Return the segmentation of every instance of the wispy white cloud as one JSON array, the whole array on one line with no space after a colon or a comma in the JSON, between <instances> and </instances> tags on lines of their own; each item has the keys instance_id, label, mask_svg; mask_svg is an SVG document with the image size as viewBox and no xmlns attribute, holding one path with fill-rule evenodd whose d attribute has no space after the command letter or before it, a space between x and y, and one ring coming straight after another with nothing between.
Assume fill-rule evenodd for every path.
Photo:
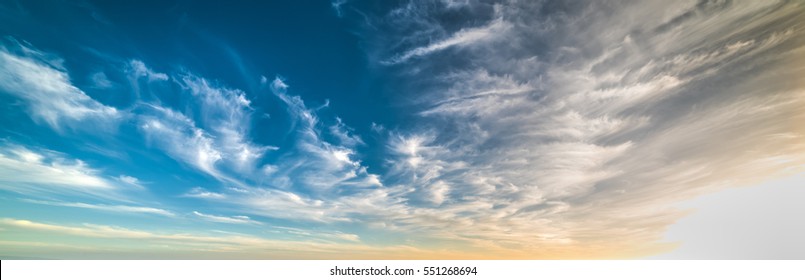
<instances>
[{"instance_id":1,"label":"wispy white cloud","mask_svg":"<svg viewBox=\"0 0 805 280\"><path fill-rule=\"evenodd\" d=\"M139 128L145 135L148 142L156 145L174 159L183 162L216 178L223 179L227 178L214 166L223 158L223 153L216 146L212 137L205 131L197 127L194 121L182 114L167 108L152 105L148 105L146 109L150 112L139 115Z\"/></svg>"},{"instance_id":2,"label":"wispy white cloud","mask_svg":"<svg viewBox=\"0 0 805 280\"><path fill-rule=\"evenodd\" d=\"M119 205L96 204L92 204L77 202L46 201L41 200L23 199L24 202L46 205L77 208L96 210L121 213L148 214L159 215L169 217L175 217L176 215L172 212L167 210L156 208L139 206Z\"/></svg>"},{"instance_id":3,"label":"wispy white cloud","mask_svg":"<svg viewBox=\"0 0 805 280\"><path fill-rule=\"evenodd\" d=\"M359 242L360 238L358 235L354 234L345 233L338 231L329 232L304 229L289 227L275 226L270 227L278 232L286 233L299 236L306 238L312 238L324 240L348 241L355 242Z\"/></svg>"},{"instance_id":4,"label":"wispy white cloud","mask_svg":"<svg viewBox=\"0 0 805 280\"><path fill-rule=\"evenodd\" d=\"M9 145L0 147L0 180L2 188L18 192L35 191L40 191L67 192L74 191L78 192L109 191L115 188L114 184L102 176L98 170L91 167L81 160L70 159L56 152L44 150L36 151L20 146Z\"/></svg>"},{"instance_id":5,"label":"wispy white cloud","mask_svg":"<svg viewBox=\"0 0 805 280\"><path fill-rule=\"evenodd\" d=\"M104 72L100 71L93 74L90 77L94 87L100 89L108 89L113 87L114 86L107 76Z\"/></svg>"},{"instance_id":6,"label":"wispy white cloud","mask_svg":"<svg viewBox=\"0 0 805 280\"><path fill-rule=\"evenodd\" d=\"M437 181L426 188L428 192L426 199L428 199L434 204L438 206L444 203L448 196L451 188L449 185L442 181Z\"/></svg>"},{"instance_id":7,"label":"wispy white cloud","mask_svg":"<svg viewBox=\"0 0 805 280\"><path fill-rule=\"evenodd\" d=\"M110 128L124 115L115 108L100 103L93 99L71 83L67 71L59 65L53 64L45 53L18 44L13 46L6 45L0 48L0 90L4 93L12 95L27 102L29 107L29 113L34 120L43 121L57 131L61 131L64 125L69 125L74 128L89 127L86 125L78 126L77 123L101 125ZM11 49L19 49L15 54Z\"/></svg>"},{"instance_id":8,"label":"wispy white cloud","mask_svg":"<svg viewBox=\"0 0 805 280\"><path fill-rule=\"evenodd\" d=\"M343 122L340 118L336 118L336 124L330 126L329 129L330 134L334 136L338 139L340 145L347 147L354 147L358 145L365 145L364 141L357 135L355 135L352 128L343 123Z\"/></svg>"},{"instance_id":9,"label":"wispy white cloud","mask_svg":"<svg viewBox=\"0 0 805 280\"><path fill-rule=\"evenodd\" d=\"M194 76L187 76L182 79L184 85L191 95L199 99L199 107L202 118L202 126L215 135L216 145L224 154L222 159L230 164L238 171L247 173L253 171L254 164L267 150L277 150L277 147L259 145L252 142L247 138L251 129L251 102L242 91L213 86L208 80Z\"/></svg>"},{"instance_id":10,"label":"wispy white cloud","mask_svg":"<svg viewBox=\"0 0 805 280\"><path fill-rule=\"evenodd\" d=\"M357 236L339 232L331 233L328 238L338 238L351 241L347 243L322 240L302 240L270 239L241 234L219 234L213 235L195 232L152 232L105 225L85 224L76 226L55 224L26 220L2 218L0 224L5 228L27 232L33 231L44 232L56 235L129 241L133 240L138 242L139 246L149 246L153 249L151 257L158 257L162 252L159 248L169 245L170 255L180 254L186 258L206 258L213 256L235 258L273 258L338 259L359 257L364 258L379 258L383 256L395 258L411 258L426 252L411 246L398 245L386 246L371 246L356 242ZM444 250L432 253L431 257L456 258L463 255L455 251ZM60 244L37 242L37 246L53 247ZM28 241L5 241L29 246ZM97 245L95 249L104 248L104 245ZM343 252L352 252L346 257ZM203 250L205 254L198 254L199 250ZM59 248L70 249L64 245ZM106 249L116 249L114 246ZM50 252L43 254L49 256Z\"/></svg>"},{"instance_id":11,"label":"wispy white cloud","mask_svg":"<svg viewBox=\"0 0 805 280\"><path fill-rule=\"evenodd\" d=\"M331 3L331 5L333 9L336 13L338 17L342 17L342 6L344 5L349 1L345 0L332 0Z\"/></svg>"},{"instance_id":12,"label":"wispy white cloud","mask_svg":"<svg viewBox=\"0 0 805 280\"><path fill-rule=\"evenodd\" d=\"M278 98L284 102L292 119L294 132L296 137L295 149L284 156L285 160L277 165L274 177L280 180L289 179L297 180L297 188L313 192L318 195L322 195L333 190L337 186L367 187L380 185L377 175L368 173L360 161L355 159L355 146L363 144L363 140L358 136L351 133L351 129L337 117L334 124L328 127L323 127L315 110L308 108L301 97L288 94L289 86L277 76L270 85L270 89ZM332 143L323 139L322 134L322 128L329 128L326 130L340 143Z\"/></svg>"},{"instance_id":13,"label":"wispy white cloud","mask_svg":"<svg viewBox=\"0 0 805 280\"><path fill-rule=\"evenodd\" d=\"M496 38L500 35L505 33L506 29L510 28L510 24L499 18L492 21L487 25L481 27L467 28L461 30L444 39L432 43L426 46L418 47L392 57L383 62L387 64L396 64L405 62L411 58L423 56L449 48L456 47L468 46Z\"/></svg>"},{"instance_id":14,"label":"wispy white cloud","mask_svg":"<svg viewBox=\"0 0 805 280\"><path fill-rule=\"evenodd\" d=\"M137 206L115 205L120 203L131 204L136 204L139 196L148 191L137 178L125 175L115 176L106 175L104 170L63 153L31 146L24 146L12 143L0 144L0 189L11 191L29 197L44 197L48 199L70 200L85 199L102 200L116 204L106 204L62 203L57 206L64 206L122 212L138 212L165 215L172 215L169 212L154 208Z\"/></svg>"},{"instance_id":15,"label":"wispy white cloud","mask_svg":"<svg viewBox=\"0 0 805 280\"><path fill-rule=\"evenodd\" d=\"M169 78L167 74L154 71L146 66L145 63L139 60L131 60L128 65L129 69L134 76L138 78L143 77L147 78L150 81L167 81Z\"/></svg>"},{"instance_id":16,"label":"wispy white cloud","mask_svg":"<svg viewBox=\"0 0 805 280\"><path fill-rule=\"evenodd\" d=\"M199 187L194 187L188 192L182 196L195 198L214 199L223 199L227 196L221 193L211 192Z\"/></svg>"},{"instance_id":17,"label":"wispy white cloud","mask_svg":"<svg viewBox=\"0 0 805 280\"><path fill-rule=\"evenodd\" d=\"M126 175L121 175L116 178L116 179L121 182L126 184L132 186L139 188L143 188L142 183L138 178Z\"/></svg>"},{"instance_id":18,"label":"wispy white cloud","mask_svg":"<svg viewBox=\"0 0 805 280\"><path fill-rule=\"evenodd\" d=\"M236 188L227 188L221 193L209 192L199 188L195 188L183 196L201 199L219 203L219 205L226 205L238 207L239 211L259 216L292 220L315 221L323 222L342 221L348 220L341 211L330 211L336 209L332 204L321 200L308 198L293 192L266 188L246 187L240 187Z\"/></svg>"},{"instance_id":19,"label":"wispy white cloud","mask_svg":"<svg viewBox=\"0 0 805 280\"><path fill-rule=\"evenodd\" d=\"M189 165L218 179L232 183L242 183L234 177L247 178L255 176L257 161L262 158L265 152L280 149L277 147L257 144L250 140L252 104L243 91L218 86L206 79L189 74L185 74L176 80L184 93L191 97L189 102L195 110L184 113L179 112L171 108L153 104L143 104L139 113L140 130L144 133L148 142L152 143L178 161Z\"/></svg>"},{"instance_id":20,"label":"wispy white cloud","mask_svg":"<svg viewBox=\"0 0 805 280\"><path fill-rule=\"evenodd\" d=\"M193 211L194 215L201 218L205 220L219 223L240 224L247 224L260 225L263 223L251 219L247 216L233 216L229 217L227 216L222 216L207 214L202 213L197 211Z\"/></svg>"},{"instance_id":21,"label":"wispy white cloud","mask_svg":"<svg viewBox=\"0 0 805 280\"><path fill-rule=\"evenodd\" d=\"M190 189L183 197L209 200L220 205L228 205L250 215L293 220L306 220L323 222L348 221L349 209L338 210L339 204L324 202L344 192L356 192L362 189L383 186L378 174L371 174L356 158L355 146L366 144L340 119L336 117L332 125L321 124L316 109L308 109L301 97L288 95L288 85L278 78L269 83L266 78L262 81L285 105L293 123L291 132L295 140L293 146L281 151L280 161L266 163L257 169L257 160L268 150L278 150L274 147L257 145L248 141L251 111L250 102L243 91L214 86L209 81L193 76L185 76L181 81L181 85L192 97L198 111L192 114L200 120L195 121L187 115L162 106L144 104L138 111L139 127L148 141L167 153L171 157L227 183L236 186L212 191L198 187ZM197 216L219 221L242 222L247 220L230 217L220 217L198 212ZM256 185L237 178L252 178L260 183ZM336 143L328 142L322 135L327 133Z\"/></svg>"}]
</instances>

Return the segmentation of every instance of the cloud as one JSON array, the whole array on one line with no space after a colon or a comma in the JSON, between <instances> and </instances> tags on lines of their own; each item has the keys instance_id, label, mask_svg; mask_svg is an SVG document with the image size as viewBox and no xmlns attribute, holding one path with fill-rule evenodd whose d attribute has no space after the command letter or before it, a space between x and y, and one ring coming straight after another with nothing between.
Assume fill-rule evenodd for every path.
<instances>
[{"instance_id":1,"label":"cloud","mask_svg":"<svg viewBox=\"0 0 805 280\"><path fill-rule=\"evenodd\" d=\"M292 127L295 138L294 150L282 155L283 161L276 165L276 170L272 175L278 186L284 185L280 180L294 180L297 190L312 192L315 196L331 195L335 187L342 186L365 187L378 186L380 182L376 174L370 174L356 157L355 146L365 144L359 136L353 134L350 128L336 117L335 124L326 127L320 121L316 111L307 107L301 97L288 94L289 87L281 78L277 77L271 82L270 89L284 104L292 120ZM333 143L324 139L322 129L327 127L326 131L339 142Z\"/></svg>"},{"instance_id":2,"label":"cloud","mask_svg":"<svg viewBox=\"0 0 805 280\"><path fill-rule=\"evenodd\" d=\"M108 89L113 87L113 83L110 81L105 73L101 71L102 72L97 72L91 75L90 78L93 83L94 87L100 89Z\"/></svg>"},{"instance_id":3,"label":"cloud","mask_svg":"<svg viewBox=\"0 0 805 280\"><path fill-rule=\"evenodd\" d=\"M389 13L379 25L388 49L374 51L382 54L410 43L442 38L396 55L380 63L406 63L389 71L402 73L403 81L417 86L403 92L413 119L407 129L387 133L388 156L384 184L401 187L382 203L405 202L400 211L388 210L381 213L384 228L465 242L494 251L514 246L533 257L624 257L650 255L671 248L660 241L665 228L684 214L670 205L697 195L750 184L780 176L789 168L805 163L801 142L805 131L790 125L805 117L797 107L804 103L802 85L783 82L803 73L789 61L801 55L796 42L803 31L790 25L802 7L786 4L728 5L710 8L655 2L628 5L592 3L583 5L548 5L544 3L514 1L492 5L470 2L460 8L410 3ZM459 30L448 36L438 36L448 30ZM479 28L478 18L489 19ZM424 32L409 32L413 25ZM411 59L428 55L428 60Z\"/></svg>"},{"instance_id":4,"label":"cloud","mask_svg":"<svg viewBox=\"0 0 805 280\"><path fill-rule=\"evenodd\" d=\"M322 200L308 198L296 193L287 191L266 188L248 187L240 187L236 188L227 188L221 193L209 192L199 188L195 188L183 196L207 200L213 202L234 207L242 212L265 217L293 220L328 222L349 220L340 211L336 211L333 205Z\"/></svg>"},{"instance_id":5,"label":"cloud","mask_svg":"<svg viewBox=\"0 0 805 280\"><path fill-rule=\"evenodd\" d=\"M64 125L68 125L74 128L87 127L86 125L79 126L76 124L95 124L110 127L116 123L124 114L115 108L100 103L93 99L71 83L67 71L60 64L55 64L49 60L50 55L15 42L11 45L4 45L0 50L0 91L25 101L29 107L28 112L35 121L43 121L57 131L61 131Z\"/></svg>"},{"instance_id":6,"label":"cloud","mask_svg":"<svg viewBox=\"0 0 805 280\"><path fill-rule=\"evenodd\" d=\"M449 48L456 47L468 46L496 38L511 26L500 18L492 21L486 26L462 29L447 38L430 44L426 46L418 47L397 55L383 62L386 64L396 64L405 62L412 58L423 56Z\"/></svg>"},{"instance_id":7,"label":"cloud","mask_svg":"<svg viewBox=\"0 0 805 280\"><path fill-rule=\"evenodd\" d=\"M314 100L294 94L285 79L261 77L259 91L271 91L267 97L283 107L291 125L281 148L254 141L252 113L263 113L246 92L191 73L169 74L156 72L138 59L125 64L136 92L140 82L168 82L176 97L154 92L155 100L138 100L129 113L146 143L174 160L217 181L188 189L178 197L247 216L221 216L193 210L191 217L218 223L265 225L249 217L300 227L269 227L279 240L238 234L165 233L95 225L65 225L10 219L0 221L6 230L41 231L88 238L130 239L142 244L235 253L220 256L277 257L280 251L317 257L389 256L448 256L488 258L631 258L655 254L673 247L661 238L667 228L687 213L675 207L677 203L707 193L768 180L805 164L804 96L801 63L803 30L795 25L804 8L790 3L760 2L738 6L659 2L561 4L525 1L486 4L473 1L409 2L379 18L369 14L362 18L378 36L366 38L370 60L392 66L378 69L407 87L395 88L394 107L402 111L397 123L373 123L371 140L331 113L330 100ZM68 123L117 120L122 113L93 100L71 85L61 61L43 53L22 46L2 52L2 90L30 104L32 117L57 128ZM54 152L10 146L0 152L0 187L17 192L78 192L95 194L143 184L132 176L106 177L96 168ZM55 201L51 205L108 211L144 213L167 216L167 210L124 204L92 204ZM382 236L406 245L375 247L361 243L368 236ZM355 227L361 235L338 231ZM366 152L384 151L365 160Z\"/></svg>"},{"instance_id":8,"label":"cloud","mask_svg":"<svg viewBox=\"0 0 805 280\"><path fill-rule=\"evenodd\" d=\"M195 198L216 199L222 199L226 198L226 195L219 193L211 192L207 191L202 188L198 187L194 187L196 188L193 188L182 196Z\"/></svg>"},{"instance_id":9,"label":"cloud","mask_svg":"<svg viewBox=\"0 0 805 280\"><path fill-rule=\"evenodd\" d=\"M224 153L223 160L228 162L239 172L250 172L256 160L260 159L267 150L277 150L278 147L257 145L249 141L248 137L251 126L250 116L252 110L250 106L251 101L246 98L246 94L242 91L213 86L208 80L194 76L186 76L182 79L183 84L193 97L197 98L202 121L202 126L215 135L216 145Z\"/></svg>"},{"instance_id":10,"label":"cloud","mask_svg":"<svg viewBox=\"0 0 805 280\"><path fill-rule=\"evenodd\" d=\"M156 72L146 66L145 63L139 60L131 60L128 65L129 69L134 76L138 78L143 77L147 78L150 81L167 81L169 78L167 74Z\"/></svg>"},{"instance_id":11,"label":"cloud","mask_svg":"<svg viewBox=\"0 0 805 280\"><path fill-rule=\"evenodd\" d=\"M148 214L159 215L169 217L175 217L176 215L170 211L162 209L156 208L138 206L118 205L92 204L77 202L44 201L40 200L23 199L24 202L46 205L66 207L78 208L113 212L135 214Z\"/></svg>"},{"instance_id":12,"label":"cloud","mask_svg":"<svg viewBox=\"0 0 805 280\"><path fill-rule=\"evenodd\" d=\"M142 231L131 230L124 228L110 226L86 224L80 227L73 227L34 222L26 220L21 220L5 218L0 219L0 224L34 230L53 232L70 235L103 238L138 239L160 239L193 242L218 242L229 243L238 241L226 241L221 238L184 235L158 234Z\"/></svg>"},{"instance_id":13,"label":"cloud","mask_svg":"<svg viewBox=\"0 0 805 280\"><path fill-rule=\"evenodd\" d=\"M145 136L147 141L154 144L176 160L185 163L218 179L226 179L225 175L220 172L215 166L223 157L223 152L216 147L214 139L205 131L197 127L194 121L182 114L171 109L149 104L146 108L148 112L139 115L139 128Z\"/></svg>"},{"instance_id":14,"label":"cloud","mask_svg":"<svg viewBox=\"0 0 805 280\"><path fill-rule=\"evenodd\" d=\"M138 188L143 188L142 183L137 178L130 176L125 175L121 175L116 178L116 179L121 182Z\"/></svg>"},{"instance_id":15,"label":"cloud","mask_svg":"<svg viewBox=\"0 0 805 280\"><path fill-rule=\"evenodd\" d=\"M249 139L251 127L251 102L242 91L218 86L206 79L189 74L185 74L176 81L182 89L182 94L189 95L189 108L194 108L185 114L168 107L146 103L141 104L138 116L140 129L146 137L147 141L154 144L176 160L189 165L220 180L240 184L241 182L232 178L239 177L249 178L255 175L256 163L268 151L278 150L278 147L257 144Z\"/></svg>"},{"instance_id":16,"label":"cloud","mask_svg":"<svg viewBox=\"0 0 805 280\"><path fill-rule=\"evenodd\" d=\"M219 223L238 224L246 224L261 225L262 223L251 219L247 216L232 216L232 217L212 215L208 214L204 214L197 211L193 211L193 214L205 220Z\"/></svg>"},{"instance_id":17,"label":"cloud","mask_svg":"<svg viewBox=\"0 0 805 280\"><path fill-rule=\"evenodd\" d=\"M671 226L665 235L665 240L672 242L680 242L680 247L666 254L653 257L667 259L802 259L805 252L805 246L798 237L805 234L805 223L799 219L789 219L792 213L798 213L804 210L800 199L805 193L801 185L805 176L801 167L797 175L768 182L753 187L727 190L722 192L705 195L683 203L687 207L695 208L696 212Z\"/></svg>"},{"instance_id":18,"label":"cloud","mask_svg":"<svg viewBox=\"0 0 805 280\"><path fill-rule=\"evenodd\" d=\"M27 197L35 197L64 200L85 199L93 199L117 203L136 204L140 197L147 190L137 178L125 175L115 176L105 175L103 169L63 153L32 146L25 146L9 142L4 145L0 145L0 189L11 191ZM170 215L170 213L146 207L104 204L92 204L75 203L67 206L66 202L59 206L64 206L123 212L138 212Z\"/></svg>"},{"instance_id":19,"label":"cloud","mask_svg":"<svg viewBox=\"0 0 805 280\"><path fill-rule=\"evenodd\" d=\"M116 188L109 180L100 175L98 170L91 167L81 160L67 158L56 152L44 150L35 151L25 147L16 145L7 145L0 148L0 175L1 188L19 192L41 191L56 192L103 192L110 191Z\"/></svg>"},{"instance_id":20,"label":"cloud","mask_svg":"<svg viewBox=\"0 0 805 280\"><path fill-rule=\"evenodd\" d=\"M153 232L106 225L87 224L71 226L7 218L1 218L0 225L7 229L25 232L45 232L55 235L94 239L101 238L113 240L129 245L135 242L140 247L147 246L149 249L148 258L158 258L178 255L185 259L189 258L194 259L213 257L218 258L255 258L264 259L268 258L345 259L344 252L351 252L350 256L372 259L388 257L405 259L423 255L424 251L408 246L399 245L385 246L371 246L355 242L343 243L335 243L325 240L300 240L270 239L234 233L212 235L195 232ZM74 246L60 246L61 244L46 242L36 242L36 247L57 247L71 252L84 251ZM439 251L429 256L437 258L456 258L462 255L453 251ZM324 238L339 238L352 241L356 239L354 235L336 232ZM106 253L120 253L120 248L99 243L94 249L104 248ZM29 246L33 243L27 241L5 241L4 245L20 246ZM41 256L52 256L59 252L44 251ZM313 232L315 238L317 233Z\"/></svg>"},{"instance_id":21,"label":"cloud","mask_svg":"<svg viewBox=\"0 0 805 280\"><path fill-rule=\"evenodd\" d=\"M336 124L329 127L329 131L331 135L335 136L338 140L340 145L348 147L354 147L358 145L365 145L365 143L359 136L354 134L353 129L344 124L340 118L336 118Z\"/></svg>"},{"instance_id":22,"label":"cloud","mask_svg":"<svg viewBox=\"0 0 805 280\"><path fill-rule=\"evenodd\" d=\"M277 231L294 235L310 238L314 238L327 241L328 240L345 241L356 242L360 242L360 238L358 235L354 234L345 233L337 231L333 232L315 231L297 228L289 227L273 226L271 227Z\"/></svg>"},{"instance_id":23,"label":"cloud","mask_svg":"<svg viewBox=\"0 0 805 280\"><path fill-rule=\"evenodd\" d=\"M334 9L338 17L342 17L342 6L346 4L349 1L345 0L332 0L331 3L332 8Z\"/></svg>"},{"instance_id":24,"label":"cloud","mask_svg":"<svg viewBox=\"0 0 805 280\"><path fill-rule=\"evenodd\" d=\"M444 203L451 188L447 184L442 181L437 181L428 187L429 191L428 199L436 205L440 205Z\"/></svg>"},{"instance_id":25,"label":"cloud","mask_svg":"<svg viewBox=\"0 0 805 280\"><path fill-rule=\"evenodd\" d=\"M334 118L334 123L327 125L320 121L316 110L308 108L300 97L287 94L289 86L278 78L269 83L266 78L262 81L286 107L288 113L291 117L293 144L286 149L255 144L248 140L251 123L250 118L252 110L249 100L244 92L215 85L209 81L189 74L177 80L184 91L191 97L193 112L181 113L169 108L152 104L143 104L136 110L139 130L144 134L147 142L163 151L172 158L212 176L220 181L235 186L212 191L194 187L181 196L209 200L220 205L229 205L251 215L292 220L309 220L323 222L348 221L349 209L338 210L339 205L324 202L347 192L359 196L360 189L383 186L378 174L371 174L356 158L355 146L366 145L359 136L339 118ZM267 150L277 150L281 152L276 161L263 163L261 167L257 168L258 161ZM237 222L231 217L220 217L219 221ZM212 220L213 215L198 213ZM327 136L335 142L326 141L323 135Z\"/></svg>"}]
</instances>

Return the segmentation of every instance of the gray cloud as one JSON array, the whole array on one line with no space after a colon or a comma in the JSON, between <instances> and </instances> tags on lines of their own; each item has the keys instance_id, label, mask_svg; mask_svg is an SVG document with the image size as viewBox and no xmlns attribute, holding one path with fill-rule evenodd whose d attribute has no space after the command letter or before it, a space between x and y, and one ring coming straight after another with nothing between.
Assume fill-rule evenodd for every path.
<instances>
[{"instance_id":1,"label":"gray cloud","mask_svg":"<svg viewBox=\"0 0 805 280\"><path fill-rule=\"evenodd\" d=\"M685 213L671 205L704 193L756 183L789 173L781 171L804 164L803 129L792 124L803 122L804 88L797 81L804 71L792 61L801 61L803 37L802 4L782 2L733 3L708 1L687 4L654 2L627 5L615 1L563 6L553 2L509 1L492 5L485 16L473 15L484 8L465 9L465 27L456 26L454 8L432 3L390 11L386 38L392 59L428 54L428 60L400 60L409 64L393 69L419 87L409 93L408 107L419 113L415 130L388 135L392 163L385 183L411 186L408 205L415 206L419 195L438 201L439 209L428 209L427 199L408 219L432 218L417 224L417 230L502 250L517 245L522 257L585 257L649 255L670 248L660 240L665 229ZM421 30L457 30L442 36L447 43L478 23L477 18L488 18L488 25L499 24L511 27L495 31L500 40L466 40L460 49L433 48L441 43L421 43L400 52L400 46L429 39L433 33L408 33L404 26L424 26ZM432 184L449 186L449 192L432 192ZM410 19L407 24L397 25L403 10ZM472 2L469 6L486 7L490 5Z\"/></svg>"}]
</instances>

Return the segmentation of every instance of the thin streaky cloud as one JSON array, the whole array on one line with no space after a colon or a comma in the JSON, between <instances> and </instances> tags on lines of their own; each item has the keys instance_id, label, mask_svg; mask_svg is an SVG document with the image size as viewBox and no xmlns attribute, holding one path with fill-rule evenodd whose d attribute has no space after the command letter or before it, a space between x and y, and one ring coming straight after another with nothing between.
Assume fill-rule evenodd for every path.
<instances>
[{"instance_id":1,"label":"thin streaky cloud","mask_svg":"<svg viewBox=\"0 0 805 280\"><path fill-rule=\"evenodd\" d=\"M46 201L29 199L24 199L21 201L30 203L54 206L78 208L122 213L143 214L148 214L159 215L169 217L175 217L176 215L172 212L167 210L156 208L139 206L121 205L90 204L89 203L75 202Z\"/></svg>"},{"instance_id":2,"label":"thin streaky cloud","mask_svg":"<svg viewBox=\"0 0 805 280\"><path fill-rule=\"evenodd\" d=\"M463 29L442 40L437 41L425 46L417 47L394 56L382 62L385 64L396 64L403 63L413 58L424 56L449 48L454 47L470 46L476 44L495 38L504 32L510 27L509 24L501 19L495 19L485 26Z\"/></svg>"},{"instance_id":3,"label":"thin streaky cloud","mask_svg":"<svg viewBox=\"0 0 805 280\"><path fill-rule=\"evenodd\" d=\"M111 190L117 188L109 180L101 176L99 171L89 166L81 160L66 158L62 155L51 151L35 151L25 147L12 145L0 147L0 171L2 175L0 181L4 182L3 186L8 189L20 191L26 191L19 185L31 185L56 191L62 190L69 191L70 189L78 191L99 190Z\"/></svg>"},{"instance_id":4,"label":"thin streaky cloud","mask_svg":"<svg viewBox=\"0 0 805 280\"><path fill-rule=\"evenodd\" d=\"M191 212L196 216L200 218L205 220L219 223L240 224L245 224L262 225L263 223L251 219L247 216L222 216L206 214L196 211Z\"/></svg>"}]
</instances>

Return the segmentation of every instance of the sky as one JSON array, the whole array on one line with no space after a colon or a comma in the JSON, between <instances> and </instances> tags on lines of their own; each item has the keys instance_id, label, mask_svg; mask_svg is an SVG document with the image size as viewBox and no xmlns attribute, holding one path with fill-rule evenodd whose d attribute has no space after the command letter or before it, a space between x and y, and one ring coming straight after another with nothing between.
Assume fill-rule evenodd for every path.
<instances>
[{"instance_id":1,"label":"sky","mask_svg":"<svg viewBox=\"0 0 805 280\"><path fill-rule=\"evenodd\" d=\"M0 257L18 259L726 259L805 259L803 191L805 178L805 6L801 1L400 1L133 1L0 1Z\"/></svg>"}]
</instances>

